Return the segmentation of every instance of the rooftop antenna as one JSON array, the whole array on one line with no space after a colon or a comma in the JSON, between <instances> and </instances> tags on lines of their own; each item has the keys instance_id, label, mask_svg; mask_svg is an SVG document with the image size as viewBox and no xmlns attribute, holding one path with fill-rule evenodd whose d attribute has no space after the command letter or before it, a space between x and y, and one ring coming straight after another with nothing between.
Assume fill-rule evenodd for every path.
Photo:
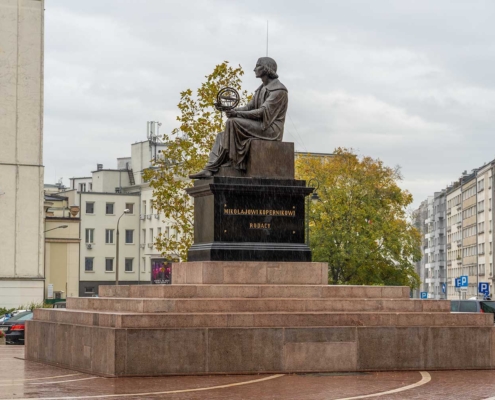
<instances>
[{"instance_id":1,"label":"rooftop antenna","mask_svg":"<svg viewBox=\"0 0 495 400\"><path fill-rule=\"evenodd\" d=\"M269 26L269 22L267 19L267 27L266 42L266 57L268 57L268 40Z\"/></svg>"}]
</instances>

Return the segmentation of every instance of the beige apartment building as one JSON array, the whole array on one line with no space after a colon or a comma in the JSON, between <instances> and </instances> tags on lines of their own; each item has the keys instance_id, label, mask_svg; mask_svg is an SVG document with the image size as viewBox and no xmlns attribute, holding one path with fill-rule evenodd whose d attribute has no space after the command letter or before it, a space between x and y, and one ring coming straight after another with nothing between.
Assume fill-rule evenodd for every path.
<instances>
[{"instance_id":1,"label":"beige apartment building","mask_svg":"<svg viewBox=\"0 0 495 400\"><path fill-rule=\"evenodd\" d=\"M55 188L59 191L53 190L45 185L45 267L45 291L44 295L46 300L62 299L79 296L79 267L80 241L80 228L79 207L73 206L75 191L67 191L63 196L59 194L61 188Z\"/></svg>"},{"instance_id":2,"label":"beige apartment building","mask_svg":"<svg viewBox=\"0 0 495 400\"><path fill-rule=\"evenodd\" d=\"M44 2L40 0L1 0L0 8L0 164L0 307L15 307L33 302L41 302L43 298L44 283L43 178L44 172L42 155L43 125L43 66Z\"/></svg>"},{"instance_id":3,"label":"beige apartment building","mask_svg":"<svg viewBox=\"0 0 495 400\"><path fill-rule=\"evenodd\" d=\"M494 293L493 280L493 190L492 186L493 180L493 163L489 163L478 170L477 175L477 226L478 278L478 282L486 282L490 284L491 293Z\"/></svg>"},{"instance_id":4,"label":"beige apartment building","mask_svg":"<svg viewBox=\"0 0 495 400\"><path fill-rule=\"evenodd\" d=\"M446 196L447 204L446 212L447 220L446 228L447 244L447 283L448 287L447 290L448 298L458 298L459 294L456 292L454 279L462 275L462 191L460 183L456 182L451 186L447 188Z\"/></svg>"},{"instance_id":5,"label":"beige apartment building","mask_svg":"<svg viewBox=\"0 0 495 400\"><path fill-rule=\"evenodd\" d=\"M476 173L474 172L463 179L461 186L462 222L461 221L462 231L462 275L467 275L469 280L469 285L466 293L467 297L477 296L477 290L478 272L477 263L477 233L476 229L477 219L477 198Z\"/></svg>"},{"instance_id":6,"label":"beige apartment building","mask_svg":"<svg viewBox=\"0 0 495 400\"><path fill-rule=\"evenodd\" d=\"M490 287L490 293L494 294L493 258L493 232L493 171L495 162L491 162L469 173L465 171L459 180L447 188L447 269L448 299L471 298L478 295L478 286L480 282L488 283ZM460 290L455 288L455 279L463 275L468 276L469 284L467 289Z\"/></svg>"}]
</instances>

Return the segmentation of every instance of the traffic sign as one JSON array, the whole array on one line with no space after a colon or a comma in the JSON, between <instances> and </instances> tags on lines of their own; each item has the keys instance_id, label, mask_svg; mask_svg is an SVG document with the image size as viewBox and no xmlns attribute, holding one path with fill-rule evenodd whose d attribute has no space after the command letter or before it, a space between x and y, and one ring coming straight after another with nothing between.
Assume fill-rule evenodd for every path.
<instances>
[{"instance_id":1,"label":"traffic sign","mask_svg":"<svg viewBox=\"0 0 495 400\"><path fill-rule=\"evenodd\" d=\"M420 295L421 299L427 299L428 297L428 293L426 292L421 292Z\"/></svg>"},{"instance_id":2,"label":"traffic sign","mask_svg":"<svg viewBox=\"0 0 495 400\"><path fill-rule=\"evenodd\" d=\"M442 293L446 293L446 284L444 283L441 284L442 289Z\"/></svg>"},{"instance_id":3,"label":"traffic sign","mask_svg":"<svg viewBox=\"0 0 495 400\"><path fill-rule=\"evenodd\" d=\"M461 276L460 279L460 286L463 287L468 287L468 276Z\"/></svg>"},{"instance_id":4,"label":"traffic sign","mask_svg":"<svg viewBox=\"0 0 495 400\"><path fill-rule=\"evenodd\" d=\"M456 288L460 288L461 286L461 278L455 278L455 286Z\"/></svg>"},{"instance_id":5,"label":"traffic sign","mask_svg":"<svg viewBox=\"0 0 495 400\"><path fill-rule=\"evenodd\" d=\"M478 292L483 294L488 295L490 294L490 287L489 283L485 282L479 282L478 291Z\"/></svg>"}]
</instances>

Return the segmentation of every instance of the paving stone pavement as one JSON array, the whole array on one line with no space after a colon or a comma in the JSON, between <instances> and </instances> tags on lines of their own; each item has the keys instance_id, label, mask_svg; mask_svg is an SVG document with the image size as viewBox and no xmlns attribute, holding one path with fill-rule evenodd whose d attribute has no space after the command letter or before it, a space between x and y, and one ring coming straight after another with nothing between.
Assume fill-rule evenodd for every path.
<instances>
[{"instance_id":1,"label":"paving stone pavement","mask_svg":"<svg viewBox=\"0 0 495 400\"><path fill-rule=\"evenodd\" d=\"M202 400L207 399L300 399L323 400L378 399L458 399L495 400L495 371L448 371L390 372L350 374L317 374L286 375L278 374L259 375L191 376L148 378L103 378L73 371L31 362L24 360L24 346L0 346L0 399L141 399L145 398L156 399Z\"/></svg>"}]
</instances>

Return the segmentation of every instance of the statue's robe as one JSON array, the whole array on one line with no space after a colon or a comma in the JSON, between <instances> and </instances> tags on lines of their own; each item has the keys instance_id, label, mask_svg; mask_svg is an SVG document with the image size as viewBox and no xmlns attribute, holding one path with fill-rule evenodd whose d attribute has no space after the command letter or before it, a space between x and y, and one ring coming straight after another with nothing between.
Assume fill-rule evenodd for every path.
<instances>
[{"instance_id":1,"label":"statue's robe","mask_svg":"<svg viewBox=\"0 0 495 400\"><path fill-rule=\"evenodd\" d=\"M255 92L250 102L245 106L236 109L237 117L227 119L225 131L218 133L214 146L210 153L208 162L204 169L217 173L220 166L229 162L236 169L245 170L247 158L252 140L259 140L281 141L283 137L285 119L288 105L288 92L286 87L276 78L265 86L261 85Z\"/></svg>"}]
</instances>

